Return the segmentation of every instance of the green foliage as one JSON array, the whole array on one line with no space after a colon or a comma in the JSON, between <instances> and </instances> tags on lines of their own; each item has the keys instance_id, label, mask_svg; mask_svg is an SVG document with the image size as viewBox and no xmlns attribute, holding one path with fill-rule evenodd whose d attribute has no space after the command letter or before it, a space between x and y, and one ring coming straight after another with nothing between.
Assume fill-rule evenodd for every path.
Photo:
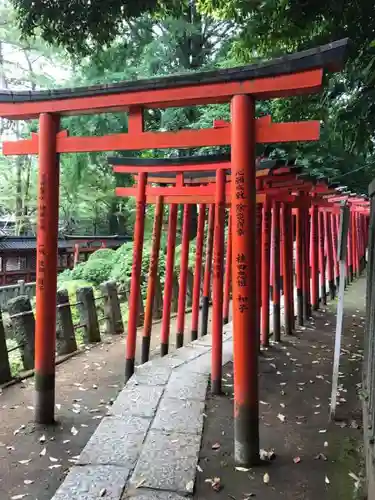
<instances>
[{"instance_id":1,"label":"green foliage","mask_svg":"<svg viewBox=\"0 0 375 500\"><path fill-rule=\"evenodd\" d=\"M159 0L144 0L136 2L132 0L68 0L46 0L42 2L25 0L12 0L20 21L20 26L23 33L29 36L39 32L48 43L66 46L72 52L88 53L94 45L101 46L110 43L118 33L124 19L135 17L147 10L152 10L156 8Z\"/></svg>"},{"instance_id":2,"label":"green foliage","mask_svg":"<svg viewBox=\"0 0 375 500\"><path fill-rule=\"evenodd\" d=\"M87 281L95 285L98 285L108 280L111 273L113 264L111 259L107 257L108 258L98 258L93 260L89 260L84 264L82 274L82 278Z\"/></svg>"},{"instance_id":3,"label":"green foliage","mask_svg":"<svg viewBox=\"0 0 375 500\"><path fill-rule=\"evenodd\" d=\"M115 250L108 248L101 248L103 249L99 249L91 254L88 259L88 261L102 260L103 259L108 261L112 261L115 257L116 253Z\"/></svg>"}]
</instances>

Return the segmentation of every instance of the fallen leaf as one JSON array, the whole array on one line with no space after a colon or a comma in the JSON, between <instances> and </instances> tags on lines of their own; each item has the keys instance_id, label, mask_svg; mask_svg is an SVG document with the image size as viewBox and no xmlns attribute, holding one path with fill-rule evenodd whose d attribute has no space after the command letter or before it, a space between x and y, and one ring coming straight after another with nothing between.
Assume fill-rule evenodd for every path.
<instances>
[{"instance_id":1,"label":"fallen leaf","mask_svg":"<svg viewBox=\"0 0 375 500\"><path fill-rule=\"evenodd\" d=\"M326 456L327 455L322 454L324 453L320 453L313 458L316 460L321 460L326 461L328 460Z\"/></svg>"},{"instance_id":2,"label":"fallen leaf","mask_svg":"<svg viewBox=\"0 0 375 500\"><path fill-rule=\"evenodd\" d=\"M34 481L32 480L26 480L28 479L24 480L24 484L26 485L30 485L34 483Z\"/></svg>"},{"instance_id":3,"label":"fallen leaf","mask_svg":"<svg viewBox=\"0 0 375 500\"><path fill-rule=\"evenodd\" d=\"M47 452L46 448L43 448L39 454L41 456L45 456L46 454L46 450Z\"/></svg>"},{"instance_id":4,"label":"fallen leaf","mask_svg":"<svg viewBox=\"0 0 375 500\"><path fill-rule=\"evenodd\" d=\"M264 484L269 484L270 480L270 477L268 473L265 473L263 477L263 480Z\"/></svg>"},{"instance_id":5,"label":"fallen leaf","mask_svg":"<svg viewBox=\"0 0 375 500\"><path fill-rule=\"evenodd\" d=\"M105 496L107 492L106 488L102 488L104 489L101 489L99 495L100 497L104 497Z\"/></svg>"},{"instance_id":6,"label":"fallen leaf","mask_svg":"<svg viewBox=\"0 0 375 500\"><path fill-rule=\"evenodd\" d=\"M301 458L299 457L295 457L293 460L294 463L297 464L301 462Z\"/></svg>"},{"instance_id":7,"label":"fallen leaf","mask_svg":"<svg viewBox=\"0 0 375 500\"><path fill-rule=\"evenodd\" d=\"M200 466L199 463L196 467L198 471L199 472L203 472L203 470Z\"/></svg>"},{"instance_id":8,"label":"fallen leaf","mask_svg":"<svg viewBox=\"0 0 375 500\"><path fill-rule=\"evenodd\" d=\"M17 494L19 495L15 495L11 497L11 500L20 500L26 497L27 496L29 495L27 494Z\"/></svg>"},{"instance_id":9,"label":"fallen leaf","mask_svg":"<svg viewBox=\"0 0 375 500\"><path fill-rule=\"evenodd\" d=\"M31 461L31 459L26 459L28 460L21 460L18 462L22 465L26 465L30 463Z\"/></svg>"},{"instance_id":10,"label":"fallen leaf","mask_svg":"<svg viewBox=\"0 0 375 500\"><path fill-rule=\"evenodd\" d=\"M326 440L324 443L324 447L328 447L328 443Z\"/></svg>"},{"instance_id":11,"label":"fallen leaf","mask_svg":"<svg viewBox=\"0 0 375 500\"><path fill-rule=\"evenodd\" d=\"M71 429L71 433L75 436L77 435L79 431L73 426Z\"/></svg>"},{"instance_id":12,"label":"fallen leaf","mask_svg":"<svg viewBox=\"0 0 375 500\"><path fill-rule=\"evenodd\" d=\"M325 477L325 482L326 484L330 484L330 481L326 475Z\"/></svg>"},{"instance_id":13,"label":"fallen leaf","mask_svg":"<svg viewBox=\"0 0 375 500\"><path fill-rule=\"evenodd\" d=\"M49 460L52 462L58 462L58 459L51 456L50 455Z\"/></svg>"},{"instance_id":14,"label":"fallen leaf","mask_svg":"<svg viewBox=\"0 0 375 500\"><path fill-rule=\"evenodd\" d=\"M45 443L46 439L46 437L47 436L43 435L39 438L39 442L41 443Z\"/></svg>"},{"instance_id":15,"label":"fallen leaf","mask_svg":"<svg viewBox=\"0 0 375 500\"><path fill-rule=\"evenodd\" d=\"M276 455L273 449L269 450L260 449L260 459L264 461L270 461L276 458Z\"/></svg>"},{"instance_id":16,"label":"fallen leaf","mask_svg":"<svg viewBox=\"0 0 375 500\"><path fill-rule=\"evenodd\" d=\"M285 422L286 417L282 414L280 412L277 416L277 417L281 422Z\"/></svg>"},{"instance_id":17,"label":"fallen leaf","mask_svg":"<svg viewBox=\"0 0 375 500\"><path fill-rule=\"evenodd\" d=\"M325 433L328 431L326 429L323 429L319 430L319 433Z\"/></svg>"},{"instance_id":18,"label":"fallen leaf","mask_svg":"<svg viewBox=\"0 0 375 500\"><path fill-rule=\"evenodd\" d=\"M218 450L220 447L220 443L216 443L212 445L212 449L214 450Z\"/></svg>"},{"instance_id":19,"label":"fallen leaf","mask_svg":"<svg viewBox=\"0 0 375 500\"><path fill-rule=\"evenodd\" d=\"M53 464L55 465L51 465L50 464L49 469L53 469L60 468L61 466L61 464Z\"/></svg>"},{"instance_id":20,"label":"fallen leaf","mask_svg":"<svg viewBox=\"0 0 375 500\"><path fill-rule=\"evenodd\" d=\"M349 478L350 477L356 481L360 481L360 478L352 472L349 472L348 476L349 474Z\"/></svg>"},{"instance_id":21,"label":"fallen leaf","mask_svg":"<svg viewBox=\"0 0 375 500\"><path fill-rule=\"evenodd\" d=\"M242 472L247 472L251 470L250 468L240 467L242 466L237 466L236 465L235 470Z\"/></svg>"},{"instance_id":22,"label":"fallen leaf","mask_svg":"<svg viewBox=\"0 0 375 500\"><path fill-rule=\"evenodd\" d=\"M61 404L57 404L55 405L57 410L60 410L61 408Z\"/></svg>"}]
</instances>

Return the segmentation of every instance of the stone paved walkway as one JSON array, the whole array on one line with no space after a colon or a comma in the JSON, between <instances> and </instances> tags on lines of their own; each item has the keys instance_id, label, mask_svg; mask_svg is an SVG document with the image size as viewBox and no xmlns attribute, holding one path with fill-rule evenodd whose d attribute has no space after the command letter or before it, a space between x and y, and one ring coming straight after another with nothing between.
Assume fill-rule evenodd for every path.
<instances>
[{"instance_id":1,"label":"stone paved walkway","mask_svg":"<svg viewBox=\"0 0 375 500\"><path fill-rule=\"evenodd\" d=\"M206 394L211 363L211 336L191 343L162 359L157 359L138 367L110 410L110 416L104 418L79 457L77 465L72 467L63 484L52 500L93 500L102 497L111 500L130 498L137 500L153 499L158 500L176 500L193 492L203 424ZM228 362L232 356L231 326L227 325L224 335L223 362Z\"/></svg>"}]
</instances>

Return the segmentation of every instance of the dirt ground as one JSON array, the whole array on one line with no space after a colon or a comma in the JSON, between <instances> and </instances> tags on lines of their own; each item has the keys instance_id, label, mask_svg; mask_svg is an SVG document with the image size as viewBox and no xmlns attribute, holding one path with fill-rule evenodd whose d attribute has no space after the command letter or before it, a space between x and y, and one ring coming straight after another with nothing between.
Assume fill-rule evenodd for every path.
<instances>
[{"instance_id":1,"label":"dirt ground","mask_svg":"<svg viewBox=\"0 0 375 500\"><path fill-rule=\"evenodd\" d=\"M56 380L56 416L58 423L55 427L44 428L33 424L33 378L27 379L22 383L7 388L0 392L0 500L9 500L14 496L28 500L47 500L51 498L103 417L123 386L124 376L125 342L124 335L107 340L96 347L92 347L57 367ZM152 356L159 355L155 347L160 345L160 323L154 325L152 335ZM187 313L185 333L188 342L190 339L191 315ZM175 341L176 319L171 321L171 351ZM140 354L140 341L136 352ZM138 334L138 341L141 336L141 330Z\"/></svg>"},{"instance_id":2,"label":"dirt ground","mask_svg":"<svg viewBox=\"0 0 375 500\"><path fill-rule=\"evenodd\" d=\"M293 336L263 352L260 358L260 413L261 417L260 434L261 448L267 451L274 450L275 458L249 470L236 470L233 458L233 366L230 362L225 368L225 395L218 397L208 397L202 447L199 461L195 500L227 499L242 500L254 497L264 500L284 499L295 500L339 499L350 500L362 498L358 478L364 473L361 452L362 439L360 401L357 393L361 379L362 341L364 326L365 278L350 286L346 295L344 329L339 385L340 395L336 422L328 423L331 386L333 347L335 324L335 301L328 306L326 312L315 314L313 320Z\"/></svg>"}]
</instances>

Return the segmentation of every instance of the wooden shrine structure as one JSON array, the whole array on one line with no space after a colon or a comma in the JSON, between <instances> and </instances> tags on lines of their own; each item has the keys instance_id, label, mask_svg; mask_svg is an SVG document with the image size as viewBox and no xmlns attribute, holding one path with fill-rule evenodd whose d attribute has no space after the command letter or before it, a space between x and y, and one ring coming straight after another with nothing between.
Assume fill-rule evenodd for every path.
<instances>
[{"instance_id":1,"label":"wooden shrine structure","mask_svg":"<svg viewBox=\"0 0 375 500\"><path fill-rule=\"evenodd\" d=\"M284 330L289 334L294 329L294 300L293 295L294 239L296 243L297 320L301 322L310 315L310 309L318 307L317 282L320 276L321 300L326 300L324 275L327 266L329 283L332 294L337 271L332 258L335 239L330 237L337 225L335 197L340 196L326 180L299 177L294 165L274 165L265 169L255 154L255 144L319 140L319 123L314 121L298 123L273 123L269 117L255 118L255 101L316 93L322 90L324 71L339 71L344 63L348 40L341 40L327 45L282 57L268 62L221 70L81 88L28 92L0 91L0 117L16 120L39 119L39 131L28 139L3 143L3 152L7 155L36 154L39 158L36 345L35 371L36 393L35 420L46 424L54 422L55 367L56 276L59 175L59 154L96 151L119 151L217 146L230 146L230 157L176 162L144 160L144 164L113 160L115 173L130 173L136 175L135 187L117 189L118 196L133 196L136 200L136 217L125 366L126 381L133 375L135 362L145 209L147 203L155 204L155 217L142 342L142 361L148 360L151 331L151 315L155 274L157 270L163 205L170 205L161 350L163 356L169 349L170 295L176 239L177 205L183 205L183 220L176 347L183 345L185 326L186 272L189 256L188 221L190 204L199 204L199 212L193 305L192 339L197 337L204 240L203 235L207 204L209 208L203 293L202 333L206 333L211 273L213 277L212 336L212 390L219 393L221 386L221 341L223 320L228 322L231 295L234 342L235 432L235 459L238 465L248 466L259 461L258 369L257 360L260 341L265 347L269 340L269 300L272 287L275 340L280 340L281 304L283 300ZM231 122L216 121L212 128L161 132L144 130L144 109L179 107L215 103L231 103ZM128 113L128 131L123 133L104 136L72 137L59 126L61 116L122 111ZM345 195L352 209L349 269L349 277L360 272L366 244L366 200ZM225 259L225 223L231 220L227 234L227 254ZM310 292L310 266L313 284Z\"/></svg>"}]
</instances>

